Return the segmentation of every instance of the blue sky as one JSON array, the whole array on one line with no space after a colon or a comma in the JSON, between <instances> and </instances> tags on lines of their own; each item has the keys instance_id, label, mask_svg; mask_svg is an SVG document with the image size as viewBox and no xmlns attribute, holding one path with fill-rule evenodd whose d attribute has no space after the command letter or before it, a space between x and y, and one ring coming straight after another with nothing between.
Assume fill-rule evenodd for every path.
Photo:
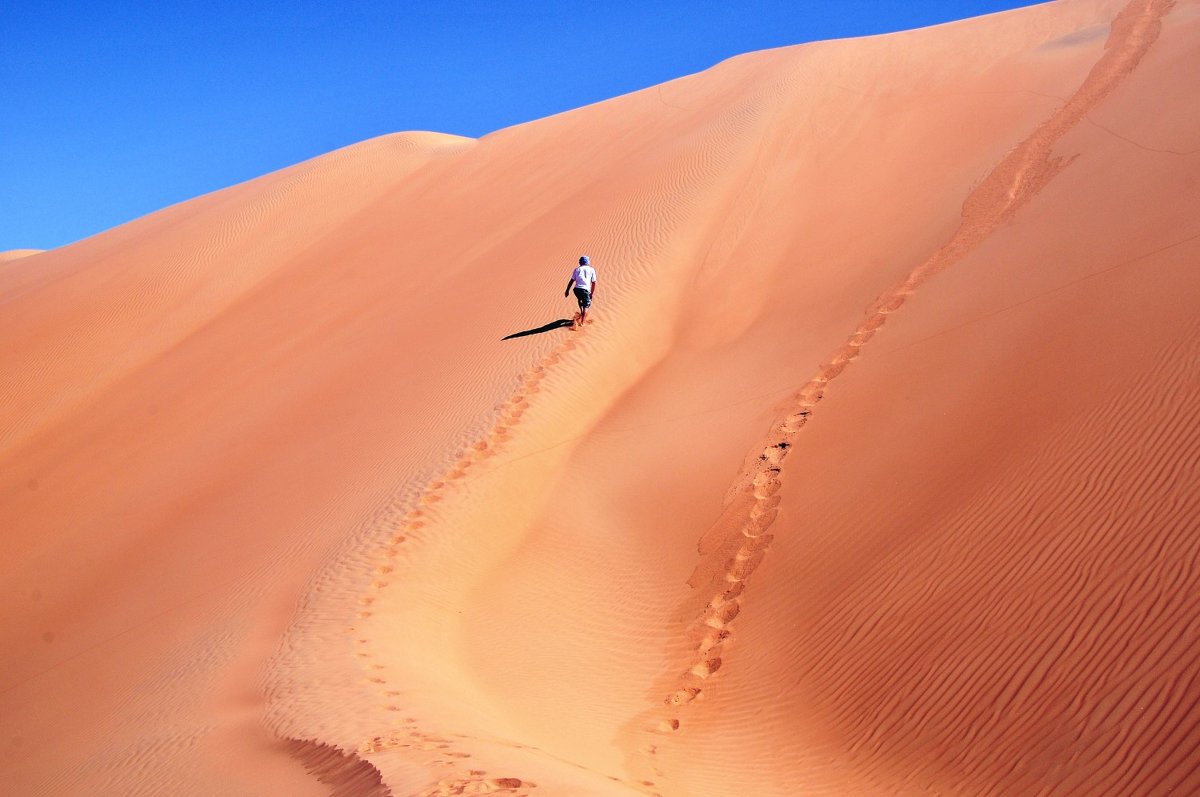
<instances>
[{"instance_id":1,"label":"blue sky","mask_svg":"<svg viewBox=\"0 0 1200 797\"><path fill-rule=\"evenodd\" d=\"M432 2L382 3L176 1L151 3L6 1L0 13L0 249L57 247L183 200L260 175L353 142L389 132L423 129L473 136L636 90L706 68L732 55L764 48L907 29L1033 4L1032 0L888 0L692 2Z\"/></svg>"}]
</instances>

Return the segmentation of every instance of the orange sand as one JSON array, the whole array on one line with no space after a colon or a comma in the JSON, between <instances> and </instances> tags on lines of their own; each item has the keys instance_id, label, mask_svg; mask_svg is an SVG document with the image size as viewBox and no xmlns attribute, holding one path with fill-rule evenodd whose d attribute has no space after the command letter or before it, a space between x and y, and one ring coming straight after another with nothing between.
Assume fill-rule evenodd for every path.
<instances>
[{"instance_id":1,"label":"orange sand","mask_svg":"<svg viewBox=\"0 0 1200 797\"><path fill-rule=\"evenodd\" d=\"M644 91L472 140L421 132L382 137L177 206L34 259L0 257L0 586L0 782L10 794L779 795L812 794L1190 794L1200 791L1200 315L1200 103L1200 0L1070 0L921 31L755 53ZM578 253L590 253L601 277L590 324L500 340L571 315L561 290Z\"/></svg>"},{"instance_id":2,"label":"orange sand","mask_svg":"<svg viewBox=\"0 0 1200 797\"><path fill-rule=\"evenodd\" d=\"M0 263L27 257L31 255L39 253L44 250L30 249L14 249L0 252Z\"/></svg>"}]
</instances>

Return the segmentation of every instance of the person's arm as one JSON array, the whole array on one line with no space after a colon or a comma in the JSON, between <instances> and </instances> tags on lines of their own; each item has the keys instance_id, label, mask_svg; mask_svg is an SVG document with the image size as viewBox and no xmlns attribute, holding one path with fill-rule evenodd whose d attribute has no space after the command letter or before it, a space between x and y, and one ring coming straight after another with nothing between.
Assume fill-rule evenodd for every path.
<instances>
[{"instance_id":1,"label":"person's arm","mask_svg":"<svg viewBox=\"0 0 1200 797\"><path fill-rule=\"evenodd\" d=\"M571 288L574 282L574 278L569 278L566 288L564 292L564 297L566 297L570 294Z\"/></svg>"},{"instance_id":2,"label":"person's arm","mask_svg":"<svg viewBox=\"0 0 1200 797\"><path fill-rule=\"evenodd\" d=\"M590 290L589 292L594 299L595 296L595 292L597 281L593 279L591 282Z\"/></svg>"}]
</instances>

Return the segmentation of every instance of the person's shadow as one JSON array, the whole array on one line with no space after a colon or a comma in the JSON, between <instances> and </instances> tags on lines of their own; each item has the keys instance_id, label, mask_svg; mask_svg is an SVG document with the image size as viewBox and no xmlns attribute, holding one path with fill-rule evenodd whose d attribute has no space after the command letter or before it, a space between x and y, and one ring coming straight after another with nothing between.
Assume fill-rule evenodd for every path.
<instances>
[{"instance_id":1,"label":"person's shadow","mask_svg":"<svg viewBox=\"0 0 1200 797\"><path fill-rule=\"evenodd\" d=\"M507 340L531 335L540 334L561 328L573 326L573 319L558 319L539 327L518 332L506 336L501 340Z\"/></svg>"}]
</instances>

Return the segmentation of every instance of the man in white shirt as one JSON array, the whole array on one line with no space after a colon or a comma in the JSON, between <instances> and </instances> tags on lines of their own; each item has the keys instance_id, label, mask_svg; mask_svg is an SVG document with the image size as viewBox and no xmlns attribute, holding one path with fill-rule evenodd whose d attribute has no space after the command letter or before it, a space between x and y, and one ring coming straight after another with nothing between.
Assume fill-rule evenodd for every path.
<instances>
[{"instance_id":1,"label":"man in white shirt","mask_svg":"<svg viewBox=\"0 0 1200 797\"><path fill-rule=\"evenodd\" d=\"M596 271L590 264L589 256L584 255L579 258L579 265L575 268L564 292L564 298L573 290L579 306L580 311L578 324L582 326L585 322L587 312L591 305L597 279Z\"/></svg>"}]
</instances>

